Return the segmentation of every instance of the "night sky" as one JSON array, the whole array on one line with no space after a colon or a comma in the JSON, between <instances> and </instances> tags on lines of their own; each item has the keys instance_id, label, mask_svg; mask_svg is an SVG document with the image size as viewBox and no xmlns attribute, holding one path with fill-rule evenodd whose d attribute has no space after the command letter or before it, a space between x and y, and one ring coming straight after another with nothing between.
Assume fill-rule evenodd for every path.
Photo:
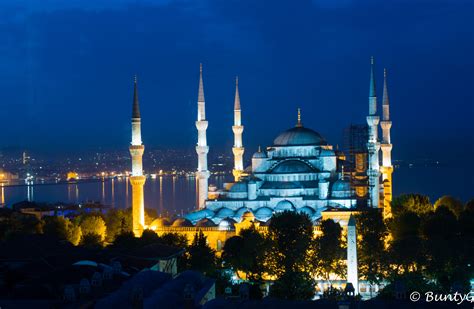
<instances>
[{"instance_id":1,"label":"night sky","mask_svg":"<svg viewBox=\"0 0 474 309\"><path fill-rule=\"evenodd\" d=\"M162 0L97 0L91 1L67 0L1 0L0 5L0 147L24 147L41 151L72 151L97 148L126 149L130 141L130 126L133 74L138 76L144 143L151 147L193 147L196 141L195 126L199 63L203 61L209 143L211 147L231 148L232 142L232 126L235 75L239 76L244 129L244 145L253 150L258 144L269 145L279 132L296 124L296 108L301 107L303 124L319 132L333 145L341 143L343 128L352 123L364 123L368 108L370 56L375 56L379 112L382 95L383 67L388 69L394 159L430 158L443 160L456 159L471 159L474 155L474 96L474 45L473 24L474 6L472 1L402 0L398 1L336 0L293 1L217 0L184 1Z\"/></svg>"}]
</instances>

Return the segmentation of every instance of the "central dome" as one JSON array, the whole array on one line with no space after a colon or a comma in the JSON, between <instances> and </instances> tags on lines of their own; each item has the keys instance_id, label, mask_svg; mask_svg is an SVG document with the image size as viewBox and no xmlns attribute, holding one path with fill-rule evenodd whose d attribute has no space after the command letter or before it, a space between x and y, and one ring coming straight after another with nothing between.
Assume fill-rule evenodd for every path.
<instances>
[{"instance_id":1,"label":"central dome","mask_svg":"<svg viewBox=\"0 0 474 309\"><path fill-rule=\"evenodd\" d=\"M297 126L285 131L275 138L274 143L273 141L274 146L295 146L318 145L326 145L326 142L322 136L318 133L310 129L306 128L302 126Z\"/></svg>"}]
</instances>

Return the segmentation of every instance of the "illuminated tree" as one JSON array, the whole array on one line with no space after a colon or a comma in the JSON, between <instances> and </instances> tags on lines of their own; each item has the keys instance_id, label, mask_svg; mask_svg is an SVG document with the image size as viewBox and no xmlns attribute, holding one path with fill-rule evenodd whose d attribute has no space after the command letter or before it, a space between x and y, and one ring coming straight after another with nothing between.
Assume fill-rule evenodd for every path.
<instances>
[{"instance_id":1,"label":"illuminated tree","mask_svg":"<svg viewBox=\"0 0 474 309\"><path fill-rule=\"evenodd\" d=\"M80 242L82 237L82 231L80 226L76 224L71 223L69 231L67 240L76 246L79 245Z\"/></svg>"},{"instance_id":2,"label":"illuminated tree","mask_svg":"<svg viewBox=\"0 0 474 309\"><path fill-rule=\"evenodd\" d=\"M222 256L224 262L236 271L241 271L245 273L248 280L253 281L260 282L264 273L267 271L266 257L270 248L270 242L252 226L251 228L242 230L239 236L235 236L227 240L224 246Z\"/></svg>"},{"instance_id":3,"label":"illuminated tree","mask_svg":"<svg viewBox=\"0 0 474 309\"><path fill-rule=\"evenodd\" d=\"M269 250L267 262L269 266L268 272L278 277L271 289L270 294L275 297L286 299L310 299L314 296L315 288L315 282L311 275L314 266L310 262L311 245L313 236L313 226L308 216L295 212L286 211L272 216L268 232L268 236L271 242L272 248Z\"/></svg>"},{"instance_id":4,"label":"illuminated tree","mask_svg":"<svg viewBox=\"0 0 474 309\"><path fill-rule=\"evenodd\" d=\"M54 236L64 240L68 239L68 235L69 235L72 224L69 219L59 216L47 216L43 218L44 223L43 228L43 233L50 236Z\"/></svg>"},{"instance_id":5,"label":"illuminated tree","mask_svg":"<svg viewBox=\"0 0 474 309\"><path fill-rule=\"evenodd\" d=\"M86 235L93 234L98 235L101 241L105 241L104 240L106 236L106 225L104 221L101 216L97 215L88 215L84 217L83 217L80 223L80 225L82 232L84 238Z\"/></svg>"},{"instance_id":6,"label":"illuminated tree","mask_svg":"<svg viewBox=\"0 0 474 309\"><path fill-rule=\"evenodd\" d=\"M345 251L342 242L342 227L337 223L330 219L322 221L320 226L321 230L321 235L317 236L314 242L314 249L315 253L313 262L316 266L316 274L329 281L331 273L341 276L345 274L346 269L343 261L345 258Z\"/></svg>"},{"instance_id":7,"label":"illuminated tree","mask_svg":"<svg viewBox=\"0 0 474 309\"><path fill-rule=\"evenodd\" d=\"M392 239L389 243L389 257L392 264L397 266L395 270L397 273L420 270L423 262L423 244L420 235L421 218L415 213L410 211L406 211L393 218L389 224L389 228Z\"/></svg>"},{"instance_id":8,"label":"illuminated tree","mask_svg":"<svg viewBox=\"0 0 474 309\"><path fill-rule=\"evenodd\" d=\"M440 206L444 206L451 210L458 217L464 208L464 207L463 203L459 200L451 196L444 196L440 198L435 202L434 207L436 209L440 207Z\"/></svg>"},{"instance_id":9,"label":"illuminated tree","mask_svg":"<svg viewBox=\"0 0 474 309\"><path fill-rule=\"evenodd\" d=\"M124 210L110 209L106 214L104 218L107 228L107 242L113 242L117 235L127 232L132 230L132 213L128 210Z\"/></svg>"},{"instance_id":10,"label":"illuminated tree","mask_svg":"<svg viewBox=\"0 0 474 309\"><path fill-rule=\"evenodd\" d=\"M406 211L410 211L415 213L419 215L425 214L434 210L433 205L431 204L428 196L417 194L403 194L393 199L391 206L392 215L397 216L402 213Z\"/></svg>"},{"instance_id":11,"label":"illuminated tree","mask_svg":"<svg viewBox=\"0 0 474 309\"><path fill-rule=\"evenodd\" d=\"M359 272L361 277L366 279L370 284L377 284L384 279L385 270L387 269L388 265L384 242L387 235L387 228L383 219L383 214L377 209L362 211L357 217L357 234L359 239L357 244L358 248L358 254Z\"/></svg>"}]
</instances>

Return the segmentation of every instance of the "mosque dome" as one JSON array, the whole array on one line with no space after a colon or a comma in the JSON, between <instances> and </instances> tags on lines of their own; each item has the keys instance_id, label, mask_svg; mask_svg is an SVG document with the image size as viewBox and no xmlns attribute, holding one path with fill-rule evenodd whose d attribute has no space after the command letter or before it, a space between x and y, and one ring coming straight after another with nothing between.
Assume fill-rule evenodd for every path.
<instances>
[{"instance_id":1,"label":"mosque dome","mask_svg":"<svg viewBox=\"0 0 474 309\"><path fill-rule=\"evenodd\" d=\"M191 227L194 225L188 219L182 218L178 218L173 222L172 227Z\"/></svg>"},{"instance_id":2,"label":"mosque dome","mask_svg":"<svg viewBox=\"0 0 474 309\"><path fill-rule=\"evenodd\" d=\"M311 218L314 214L315 213L314 209L310 208L312 207L305 206L299 209L298 210L299 213L302 213L307 215Z\"/></svg>"},{"instance_id":3,"label":"mosque dome","mask_svg":"<svg viewBox=\"0 0 474 309\"><path fill-rule=\"evenodd\" d=\"M284 201L280 201L276 206L274 210L279 212L288 210L289 211L293 211L295 209L293 205L290 201L286 200L282 200Z\"/></svg>"},{"instance_id":4,"label":"mosque dome","mask_svg":"<svg viewBox=\"0 0 474 309\"><path fill-rule=\"evenodd\" d=\"M216 217L220 218L233 217L235 212L228 208L222 207L216 213Z\"/></svg>"},{"instance_id":5,"label":"mosque dome","mask_svg":"<svg viewBox=\"0 0 474 309\"><path fill-rule=\"evenodd\" d=\"M230 218L225 218L219 223L218 228L220 230L228 230L234 228L234 223L235 225L236 221Z\"/></svg>"},{"instance_id":6,"label":"mosque dome","mask_svg":"<svg viewBox=\"0 0 474 309\"><path fill-rule=\"evenodd\" d=\"M197 227L215 227L216 225L213 221L207 218L206 218L199 220L196 224Z\"/></svg>"},{"instance_id":7,"label":"mosque dome","mask_svg":"<svg viewBox=\"0 0 474 309\"><path fill-rule=\"evenodd\" d=\"M256 210L255 215L256 218L261 221L265 221L269 220L272 216L273 215L273 211L271 208L267 207L261 207Z\"/></svg>"},{"instance_id":8,"label":"mosque dome","mask_svg":"<svg viewBox=\"0 0 474 309\"><path fill-rule=\"evenodd\" d=\"M318 145L326 145L325 139L318 133L313 130L306 128L302 126L297 126L285 131L275 138L273 144L276 146L295 146Z\"/></svg>"},{"instance_id":9,"label":"mosque dome","mask_svg":"<svg viewBox=\"0 0 474 309\"><path fill-rule=\"evenodd\" d=\"M301 161L297 160L286 160L277 165L272 171L272 173L309 173L313 172L313 169L307 164Z\"/></svg>"},{"instance_id":10,"label":"mosque dome","mask_svg":"<svg viewBox=\"0 0 474 309\"><path fill-rule=\"evenodd\" d=\"M253 154L252 158L267 158L267 156L265 152L266 151L261 151L261 149L259 145L258 151Z\"/></svg>"},{"instance_id":11,"label":"mosque dome","mask_svg":"<svg viewBox=\"0 0 474 309\"><path fill-rule=\"evenodd\" d=\"M247 211L243 214L242 219L244 221L248 220L249 221L253 221L255 218L254 214L250 211Z\"/></svg>"},{"instance_id":12,"label":"mosque dome","mask_svg":"<svg viewBox=\"0 0 474 309\"><path fill-rule=\"evenodd\" d=\"M349 181L344 179L339 179L334 183L332 187L332 191L351 191L351 185Z\"/></svg>"},{"instance_id":13,"label":"mosque dome","mask_svg":"<svg viewBox=\"0 0 474 309\"><path fill-rule=\"evenodd\" d=\"M233 217L238 220L240 220L242 217L244 213L248 211L248 208L244 207L242 207L236 210L234 215Z\"/></svg>"},{"instance_id":14,"label":"mosque dome","mask_svg":"<svg viewBox=\"0 0 474 309\"><path fill-rule=\"evenodd\" d=\"M153 229L165 227L165 226L169 226L171 224L169 220L166 218L161 218L161 217L152 221L151 225L150 223L150 228Z\"/></svg>"},{"instance_id":15,"label":"mosque dome","mask_svg":"<svg viewBox=\"0 0 474 309\"><path fill-rule=\"evenodd\" d=\"M200 220L204 218L210 218L214 217L215 213L211 210L207 208L205 208L203 209L198 211L192 212L186 215L185 216L186 219L192 222L195 222Z\"/></svg>"}]
</instances>

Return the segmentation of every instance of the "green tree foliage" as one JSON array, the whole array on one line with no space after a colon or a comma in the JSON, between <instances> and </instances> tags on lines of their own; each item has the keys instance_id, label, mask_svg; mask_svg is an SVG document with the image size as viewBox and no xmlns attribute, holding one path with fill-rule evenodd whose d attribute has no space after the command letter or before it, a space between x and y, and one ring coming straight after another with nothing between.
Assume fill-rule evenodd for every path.
<instances>
[{"instance_id":1,"label":"green tree foliage","mask_svg":"<svg viewBox=\"0 0 474 309\"><path fill-rule=\"evenodd\" d=\"M440 198L435 202L434 207L436 209L440 207L440 206L444 206L451 210L456 216L459 216L462 211L463 211L464 207L463 203L459 200L451 196L444 196Z\"/></svg>"},{"instance_id":2,"label":"green tree foliage","mask_svg":"<svg viewBox=\"0 0 474 309\"><path fill-rule=\"evenodd\" d=\"M186 236L176 233L166 233L160 236L160 243L170 246L171 246L184 249L188 247L188 241Z\"/></svg>"},{"instance_id":3,"label":"green tree foliage","mask_svg":"<svg viewBox=\"0 0 474 309\"><path fill-rule=\"evenodd\" d=\"M428 196L417 194L403 194L393 199L391 205L391 209L393 216L397 216L406 211L410 211L415 213L419 215L425 214L432 211L434 209L430 201Z\"/></svg>"},{"instance_id":4,"label":"green tree foliage","mask_svg":"<svg viewBox=\"0 0 474 309\"><path fill-rule=\"evenodd\" d=\"M306 263L308 260L310 247L313 236L313 229L311 221L306 215L295 212L288 211L284 211L273 216L268 231L268 236L272 243L272 249L269 254L269 260L271 267L269 271L278 277L282 276L286 271L300 271L310 266Z\"/></svg>"},{"instance_id":5,"label":"green tree foliage","mask_svg":"<svg viewBox=\"0 0 474 309\"><path fill-rule=\"evenodd\" d=\"M314 242L315 253L313 261L316 266L316 274L329 281L331 273L341 276L345 274L346 267L343 262L345 258L345 251L342 242L342 227L337 223L330 219L322 221L320 226L322 234L317 237Z\"/></svg>"},{"instance_id":6,"label":"green tree foliage","mask_svg":"<svg viewBox=\"0 0 474 309\"><path fill-rule=\"evenodd\" d=\"M315 290L315 282L311 275L313 268L310 257L312 251L311 248L313 237L313 229L311 221L306 215L295 212L287 211L274 215L270 224L268 232L268 237L271 242L272 248L269 252L267 260L269 273L277 276L277 280L272 287L270 293L275 297L286 299L310 299L314 296Z\"/></svg>"},{"instance_id":7,"label":"green tree foliage","mask_svg":"<svg viewBox=\"0 0 474 309\"><path fill-rule=\"evenodd\" d=\"M80 221L80 226L82 231L83 237L90 234L94 234L99 236L102 242L103 241L104 241L106 236L106 232L107 228L105 222L101 216L97 215L86 215L88 216L83 216Z\"/></svg>"},{"instance_id":8,"label":"green tree foliage","mask_svg":"<svg viewBox=\"0 0 474 309\"><path fill-rule=\"evenodd\" d=\"M235 236L227 240L224 246L223 251L222 258L226 264L236 271L241 271L247 274L247 280L260 282L264 274L267 270L266 258L270 247L270 242L252 226L250 229L242 230L239 236Z\"/></svg>"},{"instance_id":9,"label":"green tree foliage","mask_svg":"<svg viewBox=\"0 0 474 309\"><path fill-rule=\"evenodd\" d=\"M67 240L76 246L79 245L80 242L82 238L82 230L80 226L74 223L71 223L69 231Z\"/></svg>"},{"instance_id":10,"label":"green tree foliage","mask_svg":"<svg viewBox=\"0 0 474 309\"><path fill-rule=\"evenodd\" d=\"M57 216L48 216L43 218L44 223L43 228L43 234L54 236L65 240L69 238L70 228L73 226L69 219L63 217Z\"/></svg>"},{"instance_id":11,"label":"green tree foliage","mask_svg":"<svg viewBox=\"0 0 474 309\"><path fill-rule=\"evenodd\" d=\"M389 224L390 232L392 238L390 242L389 252L390 262L394 265L396 265L396 271L398 272L402 271L407 272L411 270L419 270L423 260L423 244L420 235L421 218L415 213L410 211L406 211L396 216Z\"/></svg>"},{"instance_id":12,"label":"green tree foliage","mask_svg":"<svg viewBox=\"0 0 474 309\"><path fill-rule=\"evenodd\" d=\"M18 235L33 234L37 234L42 232L43 222L33 215L25 214L18 212L13 212L6 218L5 223L6 224L4 237L8 237Z\"/></svg>"},{"instance_id":13,"label":"green tree foliage","mask_svg":"<svg viewBox=\"0 0 474 309\"><path fill-rule=\"evenodd\" d=\"M194 270L199 271L205 274L214 272L216 268L216 263L215 252L208 246L206 237L201 230L195 236L191 245L189 246L188 251L189 256L188 261L188 268Z\"/></svg>"},{"instance_id":14,"label":"green tree foliage","mask_svg":"<svg viewBox=\"0 0 474 309\"><path fill-rule=\"evenodd\" d=\"M387 228L383 219L383 214L377 209L362 211L356 218L358 240L357 244L358 248L358 259L360 276L364 278L372 284L376 284L380 282L384 279L384 273L388 266L384 242L387 235Z\"/></svg>"},{"instance_id":15,"label":"green tree foliage","mask_svg":"<svg viewBox=\"0 0 474 309\"><path fill-rule=\"evenodd\" d=\"M315 283L310 273L306 272L289 270L276 280L271 287L270 292L270 296L282 299L295 300L309 300L313 298L315 293Z\"/></svg>"},{"instance_id":16,"label":"green tree foliage","mask_svg":"<svg viewBox=\"0 0 474 309\"><path fill-rule=\"evenodd\" d=\"M111 209L105 214L104 218L107 228L107 242L113 242L117 235L127 232L132 230L132 213L128 210Z\"/></svg>"},{"instance_id":17,"label":"green tree foliage","mask_svg":"<svg viewBox=\"0 0 474 309\"><path fill-rule=\"evenodd\" d=\"M467 288L469 285L470 274L468 265L469 261L466 259L466 255L463 239L467 239L466 235L460 234L463 224L458 224L456 216L451 210L444 206L439 206L434 213L427 216L422 225L422 234L424 238L426 253L426 273L430 279L434 279L435 281L443 291L449 291L455 285L462 285Z\"/></svg>"},{"instance_id":18,"label":"green tree foliage","mask_svg":"<svg viewBox=\"0 0 474 309\"><path fill-rule=\"evenodd\" d=\"M91 249L101 249L103 246L103 241L100 235L93 233L89 233L84 235L83 236L80 243L81 246Z\"/></svg>"}]
</instances>

